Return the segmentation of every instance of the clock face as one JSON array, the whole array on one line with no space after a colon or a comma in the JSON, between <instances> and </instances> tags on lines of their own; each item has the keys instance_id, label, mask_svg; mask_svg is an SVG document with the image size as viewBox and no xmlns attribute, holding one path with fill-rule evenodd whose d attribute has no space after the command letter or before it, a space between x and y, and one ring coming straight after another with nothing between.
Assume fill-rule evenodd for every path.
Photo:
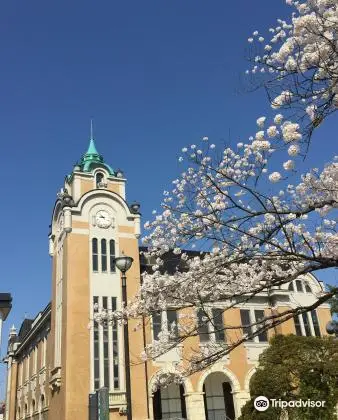
<instances>
[{"instance_id":1,"label":"clock face","mask_svg":"<svg viewBox=\"0 0 338 420\"><path fill-rule=\"evenodd\" d=\"M103 210L99 210L101 211L98 211L95 218L97 226L103 228L107 228L111 225L112 221L112 220L108 212Z\"/></svg>"}]
</instances>

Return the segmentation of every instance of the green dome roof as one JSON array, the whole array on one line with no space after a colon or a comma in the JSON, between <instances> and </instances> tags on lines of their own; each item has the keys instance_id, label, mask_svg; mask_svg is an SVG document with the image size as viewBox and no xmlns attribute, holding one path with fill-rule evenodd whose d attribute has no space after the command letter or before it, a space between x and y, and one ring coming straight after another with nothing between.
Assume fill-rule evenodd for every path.
<instances>
[{"instance_id":1,"label":"green dome roof","mask_svg":"<svg viewBox=\"0 0 338 420\"><path fill-rule=\"evenodd\" d=\"M98 153L93 137L91 137L87 151L83 156L78 164L80 171L88 173L89 172L96 168L101 167L107 170L110 175L115 175L114 171L109 165L104 162L103 156Z\"/></svg>"}]
</instances>

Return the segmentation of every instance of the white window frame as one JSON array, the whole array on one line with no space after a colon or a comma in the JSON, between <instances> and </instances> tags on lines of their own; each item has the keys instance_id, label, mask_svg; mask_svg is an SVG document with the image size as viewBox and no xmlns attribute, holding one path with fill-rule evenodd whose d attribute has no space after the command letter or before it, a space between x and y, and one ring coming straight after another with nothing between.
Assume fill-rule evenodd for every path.
<instances>
[{"instance_id":1,"label":"white window frame","mask_svg":"<svg viewBox=\"0 0 338 420\"><path fill-rule=\"evenodd\" d=\"M168 332L169 330L168 322L167 311L176 311L177 323L176 327L178 332L178 314L176 309L174 308L170 309L164 310L160 312L161 316L161 331ZM152 340L155 341L154 331L153 316L151 316L151 324L152 336Z\"/></svg>"},{"instance_id":2,"label":"white window frame","mask_svg":"<svg viewBox=\"0 0 338 420\"><path fill-rule=\"evenodd\" d=\"M110 246L112 239L114 242L114 257L116 257L116 252L117 245L115 237L108 236L93 235L90 240L90 268L92 273L96 275L98 274L103 275L108 275L115 274L117 269L111 270L110 260L111 256L111 251ZM102 258L105 254L106 260L106 271L102 271ZM97 270L93 270L93 259L94 255L97 256ZM93 254L93 240L96 239L97 243L97 253ZM106 240L106 254L102 253L102 240Z\"/></svg>"},{"instance_id":3,"label":"white window frame","mask_svg":"<svg viewBox=\"0 0 338 420\"><path fill-rule=\"evenodd\" d=\"M114 365L113 342L113 326L108 324L108 353L109 367L108 371L109 375L109 391L115 391L123 389L124 380L123 373L123 366L122 353L120 348L121 332L119 327L117 327L118 355L117 355L119 367L118 378L119 384L119 388L114 388ZM104 387L104 350L103 325L99 324L98 326L99 348L99 387ZM98 296L98 311L102 310L103 306L103 298L107 298L107 307L108 311L112 310L112 298L116 298L116 306L117 308L119 303L118 300L119 298L115 296ZM92 381L91 379L92 387L91 385L93 391L96 391L95 387L94 368L94 335L92 335L91 345L92 363Z\"/></svg>"},{"instance_id":4,"label":"white window frame","mask_svg":"<svg viewBox=\"0 0 338 420\"><path fill-rule=\"evenodd\" d=\"M218 306L212 306L205 308L196 310L197 328L197 333L198 331L198 311L202 311L204 316L210 318L208 319L211 319L206 322L206 324L208 331L208 338L210 339L203 341L205 342L200 341L200 346L206 345L208 342L219 343L226 343L227 338L225 329L224 314L224 308L222 308ZM216 337L216 332L213 323L210 320L214 320L213 319L212 309L217 309L222 310L222 321L224 329L224 340L217 340Z\"/></svg>"},{"instance_id":5,"label":"white window frame","mask_svg":"<svg viewBox=\"0 0 338 420\"><path fill-rule=\"evenodd\" d=\"M264 315L265 318L265 315L266 317L264 309L266 308L252 307L241 307L240 310L245 310L249 311L249 314L250 324L255 324L257 321L255 315L255 310L259 310L263 311ZM269 339L268 335L268 331L265 331L267 335L267 341L260 341L258 335L253 337L253 339L248 340L247 339L246 344L248 344L252 343L265 345L268 343ZM251 329L253 334L256 333L257 329L257 325L251 325Z\"/></svg>"},{"instance_id":6,"label":"white window frame","mask_svg":"<svg viewBox=\"0 0 338 420\"><path fill-rule=\"evenodd\" d=\"M308 294L313 293L313 286L312 286L310 281L298 278L297 278L288 283L288 291L291 293L301 293ZM301 289L303 290L299 291L297 290L296 281L300 281L301 283ZM311 291L312 292L306 291L306 290L305 286L306 284L308 285ZM293 288L293 290L289 290L289 287L292 282Z\"/></svg>"},{"instance_id":7,"label":"white window frame","mask_svg":"<svg viewBox=\"0 0 338 420\"><path fill-rule=\"evenodd\" d=\"M32 372L34 376L37 372L37 365L38 353L38 349L37 344L34 348L33 353L33 372Z\"/></svg>"},{"instance_id":8,"label":"white window frame","mask_svg":"<svg viewBox=\"0 0 338 420\"><path fill-rule=\"evenodd\" d=\"M307 316L308 321L310 329L311 334L310 337L317 337L315 333L315 329L314 329L311 311L307 311L309 312L305 312L305 316ZM302 314L296 315L298 318L301 330L302 336L307 336L306 333ZM318 321L318 325L320 333L320 336L322 336L322 334L319 321L318 313L316 311ZM294 327L295 329L295 324ZM295 331L296 333L296 328Z\"/></svg>"}]
</instances>

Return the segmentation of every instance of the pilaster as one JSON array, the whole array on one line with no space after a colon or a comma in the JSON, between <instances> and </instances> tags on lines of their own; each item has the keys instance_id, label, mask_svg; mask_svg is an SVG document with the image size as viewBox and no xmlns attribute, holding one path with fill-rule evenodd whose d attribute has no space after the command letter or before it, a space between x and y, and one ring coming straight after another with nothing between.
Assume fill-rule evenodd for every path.
<instances>
[{"instance_id":1,"label":"pilaster","mask_svg":"<svg viewBox=\"0 0 338 420\"><path fill-rule=\"evenodd\" d=\"M186 407L187 413L187 417L188 419L199 420L205 420L204 396L204 392L190 392L185 394Z\"/></svg>"}]
</instances>

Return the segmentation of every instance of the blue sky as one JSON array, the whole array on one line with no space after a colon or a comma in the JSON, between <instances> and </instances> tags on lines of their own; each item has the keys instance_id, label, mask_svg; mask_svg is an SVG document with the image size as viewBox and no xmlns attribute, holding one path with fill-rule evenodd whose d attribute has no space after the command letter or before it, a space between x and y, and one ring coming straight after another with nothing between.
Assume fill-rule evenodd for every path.
<instances>
[{"instance_id":1,"label":"blue sky","mask_svg":"<svg viewBox=\"0 0 338 420\"><path fill-rule=\"evenodd\" d=\"M54 201L65 176L88 146L90 118L94 117L94 132L98 149L113 168L122 168L128 178L127 199L141 201L144 222L151 217L151 209L158 207L164 190L179 172L177 157L182 147L196 142L206 134L214 143L231 138L235 142L246 139L256 130L255 121L269 109L263 92L247 93L242 81L246 63L247 38L256 29L267 29L274 24L276 18L289 16L290 10L282 0L248 0L233 2L222 0L121 1L103 0L97 2L86 0L47 2L40 0L24 2L12 0L0 4L0 127L2 186L2 203L0 210L2 225L0 248L2 263L0 290L13 294L13 309L3 328L3 340L5 344L11 323L19 326L25 316L34 317L50 300L51 275L47 236ZM309 161L318 166L329 160L333 153L336 131L332 118L315 134ZM0 398L4 389L4 367L0 367ZM336 281L336 276L323 274L323 280Z\"/></svg>"}]
</instances>

